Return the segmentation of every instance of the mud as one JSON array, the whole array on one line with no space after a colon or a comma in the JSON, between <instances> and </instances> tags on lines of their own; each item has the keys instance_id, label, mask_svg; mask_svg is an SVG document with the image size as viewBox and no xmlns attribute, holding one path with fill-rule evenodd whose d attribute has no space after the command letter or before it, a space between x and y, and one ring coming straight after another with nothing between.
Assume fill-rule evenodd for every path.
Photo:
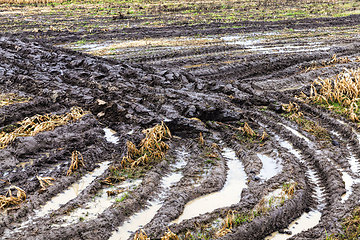
<instances>
[{"instance_id":1,"label":"mud","mask_svg":"<svg viewBox=\"0 0 360 240\"><path fill-rule=\"evenodd\" d=\"M152 239L160 239L169 227L175 234L197 233L203 228L225 218L229 210L241 212L251 211L263 198L288 182L295 181L299 185L293 197L280 206L236 227L222 239L324 239L328 233L341 231L341 221L359 204L359 180L360 146L356 125L341 117L317 106L300 102L293 97L302 91L309 92L309 85L319 76L325 77L335 75L345 67L358 68L359 44L356 38L341 40L311 39L315 44L295 44L289 40L264 41L249 38L249 34L264 31L265 36L290 26L298 30L336 26L351 26L359 23L359 16L272 22L243 22L244 28L232 28L233 24L217 23L189 26L166 26L162 28L130 28L119 30L71 33L66 31L8 33L0 37L0 79L1 93L16 93L32 99L28 102L0 107L0 130L7 131L25 118L38 114L66 112L75 105L91 112L81 119L31 137L20 137L0 152L0 183L0 194L4 195L11 184L20 187L27 193L27 200L20 205L2 212L0 218L0 236L4 239L92 239L131 238L141 227ZM108 200L106 194L110 187L104 180L110 175L113 167L119 167L126 150L126 141L132 141L138 144L145 135L141 131L164 121L174 137L167 141L170 147L164 159L133 175L122 173L125 182L138 182L137 187L125 191ZM61 43L68 47L79 39L118 41L134 40L140 41L145 38L168 39L172 46L125 46L106 58L52 45ZM324 127L333 138L329 141L320 141L282 114L281 104L297 100L306 117ZM353 62L304 71L314 63L330 59L333 54L349 57ZM85 165L74 174L66 176L71 160L71 153L76 150L82 153ZM36 176L56 178L53 185L42 191ZM173 46L176 37L193 37L198 34L204 35L196 43L182 38L185 46ZM256 133L257 137L249 137L240 130L246 122ZM202 208L187 217L183 217L189 207L199 201ZM92 201L96 203L99 199L107 199L100 211L92 212ZM107 44L87 45L89 52ZM80 187L71 197L67 191L73 186ZM53 202L57 196L70 196L58 203ZM259 139L265 130L270 136L266 139ZM211 203L218 199L213 205L201 202L209 197ZM204 137L204 143L199 142L200 132ZM285 230L290 234L279 234ZM80 185L87 178L86 184Z\"/></svg>"}]
</instances>

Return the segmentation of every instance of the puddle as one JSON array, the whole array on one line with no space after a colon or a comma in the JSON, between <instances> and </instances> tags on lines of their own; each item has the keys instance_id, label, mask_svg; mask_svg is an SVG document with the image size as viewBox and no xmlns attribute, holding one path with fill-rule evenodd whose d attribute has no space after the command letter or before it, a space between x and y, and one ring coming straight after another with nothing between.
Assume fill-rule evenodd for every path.
<instances>
[{"instance_id":1,"label":"puddle","mask_svg":"<svg viewBox=\"0 0 360 240\"><path fill-rule=\"evenodd\" d=\"M266 54L279 53L307 52L312 51L325 51L330 49L330 46L325 46L320 42L305 42L300 45L295 43L285 43L287 44L280 43L273 45L267 45L264 38L264 35L274 35L278 33L272 33L268 34L260 33L256 34L247 35L241 34L243 35L229 35L221 37L220 40L224 41L227 44L234 45L238 45L246 47L248 51L249 50L253 52L258 52Z\"/></svg>"},{"instance_id":2,"label":"puddle","mask_svg":"<svg viewBox=\"0 0 360 240\"><path fill-rule=\"evenodd\" d=\"M275 232L269 236L264 239L267 240L285 240L295 235L311 228L317 225L320 221L322 214L319 210L313 210L307 213L303 213L299 218L295 220L291 223L290 224L286 230L292 231L290 235L286 234L280 234L279 232Z\"/></svg>"},{"instance_id":3,"label":"puddle","mask_svg":"<svg viewBox=\"0 0 360 240\"><path fill-rule=\"evenodd\" d=\"M223 188L220 191L203 196L193 200L186 204L183 212L181 216L177 219L171 223L179 223L186 219L190 219L205 213L214 211L216 209L230 206L239 202L241 198L241 194L242 190L246 187L246 174L243 166L240 160L236 156L235 151L229 148L224 148L223 152L223 156L226 158L228 167L227 178Z\"/></svg>"},{"instance_id":4,"label":"puddle","mask_svg":"<svg viewBox=\"0 0 360 240\"><path fill-rule=\"evenodd\" d=\"M129 237L139 229L142 228L153 219L157 212L161 207L163 203L159 200L154 200L149 203L149 207L146 209L134 215L126 222L120 227L118 228L116 232L113 232L113 235L108 239L111 240L125 240L129 239Z\"/></svg>"},{"instance_id":5,"label":"puddle","mask_svg":"<svg viewBox=\"0 0 360 240\"><path fill-rule=\"evenodd\" d=\"M282 172L282 168L281 161L279 158L275 159L269 156L258 153L257 156L261 159L262 163L262 168L260 172L259 177L265 181Z\"/></svg>"},{"instance_id":6,"label":"puddle","mask_svg":"<svg viewBox=\"0 0 360 240\"><path fill-rule=\"evenodd\" d=\"M126 240L134 233L139 229L142 228L153 219L157 212L161 207L166 197L166 195L170 188L178 182L179 182L183 175L179 170L183 168L187 164L186 158L189 153L185 151L177 151L177 162L170 165L171 174L162 178L160 182L160 187L163 188L162 193L156 199L149 202L147 208L131 216L129 220L127 221L111 234L113 235L108 240Z\"/></svg>"},{"instance_id":7,"label":"puddle","mask_svg":"<svg viewBox=\"0 0 360 240\"><path fill-rule=\"evenodd\" d=\"M351 170L353 173L358 174L358 173L360 169L360 164L359 162L348 145L345 147L347 147L349 155L347 158L349 162ZM342 139L341 135L338 133L334 131L331 131L332 134L337 136L338 138ZM337 121L342 122L342 124L346 125L346 123L345 123L340 120ZM354 128L353 131L355 131Z\"/></svg>"},{"instance_id":8,"label":"puddle","mask_svg":"<svg viewBox=\"0 0 360 240\"><path fill-rule=\"evenodd\" d=\"M345 185L346 192L341 198L341 202L343 203L347 200L348 200L350 196L352 193L352 187L355 183L356 184L360 183L360 179L356 179L352 178L349 174L343 171L338 169L342 174L342 180L344 181Z\"/></svg>"},{"instance_id":9,"label":"puddle","mask_svg":"<svg viewBox=\"0 0 360 240\"><path fill-rule=\"evenodd\" d=\"M315 186L315 195L312 196L318 201L318 209L322 211L325 207L325 202L324 204L325 196L324 198L325 193L323 189L319 186L321 182L319 177L315 171L308 167L307 167L307 171L306 173L308 176L310 180ZM299 160L307 166L306 163L302 158L300 151L295 149L291 143L285 140L282 140L277 136L274 138L279 142L280 146L284 147L285 148L291 153Z\"/></svg>"},{"instance_id":10,"label":"puddle","mask_svg":"<svg viewBox=\"0 0 360 240\"><path fill-rule=\"evenodd\" d=\"M54 197L49 201L40 209L35 211L35 216L26 221L21 223L21 225L12 231L7 228L5 230L3 236L5 238L9 237L9 239L14 239L10 236L20 231L31 224L35 218L43 217L52 212L58 209L63 205L77 197L79 193L85 189L86 187L90 185L92 181L105 172L109 165L111 161L106 161L101 163L100 162L100 167L96 168L93 172L88 173L77 182L73 184L67 189Z\"/></svg>"},{"instance_id":11,"label":"puddle","mask_svg":"<svg viewBox=\"0 0 360 240\"><path fill-rule=\"evenodd\" d=\"M100 167L99 167L92 172L87 174L83 177L81 178L79 182L77 182L72 185L66 190L53 198L48 202L47 201L46 205L39 210L35 211L36 215L36 217L42 217L50 213L55 210L60 209L61 205L65 204L78 196L78 194L91 184L92 181L97 177L104 173L105 171L108 167L110 163L110 161L107 161L100 163Z\"/></svg>"},{"instance_id":12,"label":"puddle","mask_svg":"<svg viewBox=\"0 0 360 240\"><path fill-rule=\"evenodd\" d=\"M105 136L104 136L107 141L112 143L117 144L119 141L119 139L116 135L115 137L116 132L109 128L104 128Z\"/></svg>"},{"instance_id":13,"label":"puddle","mask_svg":"<svg viewBox=\"0 0 360 240\"><path fill-rule=\"evenodd\" d=\"M79 208L70 213L71 214L62 218L62 222L56 226L67 226L71 224L75 224L81 220L86 221L96 218L98 214L100 214L103 212L119 199L130 191L135 189L143 180L136 180L132 181L127 181L117 186L113 186L103 189L89 202L82 208ZM108 192L116 189L121 189L124 191L114 196L108 196Z\"/></svg>"},{"instance_id":14,"label":"puddle","mask_svg":"<svg viewBox=\"0 0 360 240\"><path fill-rule=\"evenodd\" d=\"M360 166L359 162L352 152L350 148L348 147L347 147L349 155L351 155L348 158L351 168L351 171L356 174L360 173L359 172Z\"/></svg>"},{"instance_id":15,"label":"puddle","mask_svg":"<svg viewBox=\"0 0 360 240\"><path fill-rule=\"evenodd\" d=\"M325 193L323 189L320 184L320 179L317 175L315 171L308 167L306 173L309 178L310 182L314 183L314 193L312 197L318 201L317 209L311 209L311 211L303 213L300 217L291 222L286 230L291 231L291 234L282 234L277 231L265 238L267 240L284 240L289 238L297 234L307 230L314 227L319 224L322 214L322 212L325 207ZM275 138L281 146L285 148L296 157L296 158L307 166L306 162L302 158L301 153L293 147L293 146L290 142L283 140L278 136L275 136Z\"/></svg>"},{"instance_id":16,"label":"puddle","mask_svg":"<svg viewBox=\"0 0 360 240\"><path fill-rule=\"evenodd\" d=\"M259 52L268 54L279 53L292 53L318 51L326 51L330 49L330 47L326 47L314 46L310 45L296 46L290 44L286 44L282 46L268 47L250 46L250 50L254 52Z\"/></svg>"},{"instance_id":17,"label":"puddle","mask_svg":"<svg viewBox=\"0 0 360 240\"><path fill-rule=\"evenodd\" d=\"M253 45L261 43L262 41L258 39L250 39L243 36L245 35L227 35L229 36L224 36L219 39L223 41L227 43L225 44L243 45L248 47L249 46L253 46Z\"/></svg>"}]
</instances>

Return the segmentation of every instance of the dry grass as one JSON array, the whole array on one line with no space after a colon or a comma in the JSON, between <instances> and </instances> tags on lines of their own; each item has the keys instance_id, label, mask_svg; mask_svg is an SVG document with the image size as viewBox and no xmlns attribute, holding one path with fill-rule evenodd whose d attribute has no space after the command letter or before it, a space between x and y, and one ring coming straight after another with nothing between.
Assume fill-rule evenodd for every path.
<instances>
[{"instance_id":1,"label":"dry grass","mask_svg":"<svg viewBox=\"0 0 360 240\"><path fill-rule=\"evenodd\" d=\"M205 141L203 137L203 135L200 131L199 138L199 143L202 147L203 146L205 145Z\"/></svg>"},{"instance_id":2,"label":"dry grass","mask_svg":"<svg viewBox=\"0 0 360 240\"><path fill-rule=\"evenodd\" d=\"M81 166L83 167L85 166L82 154L76 150L72 152L71 163L68 170L66 175L68 176L70 175Z\"/></svg>"},{"instance_id":3,"label":"dry grass","mask_svg":"<svg viewBox=\"0 0 360 240\"><path fill-rule=\"evenodd\" d=\"M305 72L307 72L318 69L326 67L331 67L335 65L336 64L342 64L352 62L348 57L337 57L335 53L329 61L324 61L320 63L315 63L313 64L309 67L305 68Z\"/></svg>"},{"instance_id":4,"label":"dry grass","mask_svg":"<svg viewBox=\"0 0 360 240\"><path fill-rule=\"evenodd\" d=\"M252 211L239 213L239 212L233 210L229 210L226 216L223 221L222 227L215 233L215 238L219 238L224 236L231 232L232 228L234 228L244 223L253 221L254 218L261 215L266 214L270 209L275 208L282 205L285 201L285 200L293 198L295 192L298 184L295 182L287 182L289 183L284 183L281 189L279 189L279 194L270 197L265 195L254 208Z\"/></svg>"},{"instance_id":5,"label":"dry grass","mask_svg":"<svg viewBox=\"0 0 360 240\"><path fill-rule=\"evenodd\" d=\"M231 232L231 230L233 226L233 219L235 219L235 214L236 212L232 210L229 210L226 217L225 217L222 228L215 233L215 236L218 238L222 237Z\"/></svg>"},{"instance_id":6,"label":"dry grass","mask_svg":"<svg viewBox=\"0 0 360 240\"><path fill-rule=\"evenodd\" d=\"M11 186L8 191L6 195L0 195L0 210L3 210L10 207L19 205L26 200L26 194L24 190L16 186ZM16 196L13 195L13 190L16 190Z\"/></svg>"},{"instance_id":7,"label":"dry grass","mask_svg":"<svg viewBox=\"0 0 360 240\"><path fill-rule=\"evenodd\" d=\"M317 80L315 80L311 86L310 96L306 96L303 92L300 96L300 98L319 104L329 109L334 111L347 117L352 121L359 122L359 116L360 84L360 69L344 69L344 71L332 78L328 78L324 79L320 78Z\"/></svg>"},{"instance_id":8,"label":"dry grass","mask_svg":"<svg viewBox=\"0 0 360 240\"><path fill-rule=\"evenodd\" d=\"M115 196L125 191L123 190L125 189L114 189L116 190L111 190L107 191L107 195L110 196Z\"/></svg>"},{"instance_id":9,"label":"dry grass","mask_svg":"<svg viewBox=\"0 0 360 240\"><path fill-rule=\"evenodd\" d=\"M161 240L180 240L180 238L168 228L168 230L164 235L162 238L161 236Z\"/></svg>"},{"instance_id":10,"label":"dry grass","mask_svg":"<svg viewBox=\"0 0 360 240\"><path fill-rule=\"evenodd\" d=\"M240 127L239 130L243 132L246 136L251 137L253 137L257 135L248 124L249 123L245 122L243 127Z\"/></svg>"},{"instance_id":11,"label":"dry grass","mask_svg":"<svg viewBox=\"0 0 360 240\"><path fill-rule=\"evenodd\" d=\"M63 0L0 0L0 4L32 4L40 4L57 3L61 3L65 1Z\"/></svg>"},{"instance_id":12,"label":"dry grass","mask_svg":"<svg viewBox=\"0 0 360 240\"><path fill-rule=\"evenodd\" d=\"M23 103L27 102L32 99L30 98L21 97L14 93L9 93L5 94L0 94L0 107L17 103ZM1 2L1 0L0 0L0 4Z\"/></svg>"},{"instance_id":13,"label":"dry grass","mask_svg":"<svg viewBox=\"0 0 360 240\"><path fill-rule=\"evenodd\" d=\"M126 156L124 156L121 162L121 166L124 168L136 168L134 167L145 165L151 162L161 159L165 156L166 150L170 147L162 140L167 139L172 137L170 131L166 125L162 121L162 123L155 126L155 127L144 130L143 132L146 136L140 143L139 150L133 142L129 141L127 143L127 147L128 151Z\"/></svg>"},{"instance_id":14,"label":"dry grass","mask_svg":"<svg viewBox=\"0 0 360 240\"><path fill-rule=\"evenodd\" d=\"M150 239L147 235L144 230L141 229L138 233L137 231L133 239L136 240L150 240Z\"/></svg>"},{"instance_id":15,"label":"dry grass","mask_svg":"<svg viewBox=\"0 0 360 240\"><path fill-rule=\"evenodd\" d=\"M52 185L54 184L50 181L55 181L55 179L51 177L41 177L37 176L37 178L39 181L41 188L42 191L45 191L47 187Z\"/></svg>"},{"instance_id":16,"label":"dry grass","mask_svg":"<svg viewBox=\"0 0 360 240\"><path fill-rule=\"evenodd\" d=\"M345 219L344 220L342 224L342 233L338 234L333 233L329 236L326 237L326 240L358 240L360 237L360 207L357 207L353 212L351 216L350 216Z\"/></svg>"},{"instance_id":17,"label":"dry grass","mask_svg":"<svg viewBox=\"0 0 360 240\"><path fill-rule=\"evenodd\" d=\"M72 107L69 113L58 115L44 114L46 115L36 115L30 118L27 118L22 121L17 123L16 126L17 126L13 131L9 132L0 132L0 149L3 149L13 142L17 137L21 137L34 136L40 132L53 130L54 128L59 126L64 125L70 122L75 121L81 118L90 112L85 111L78 107Z\"/></svg>"}]
</instances>

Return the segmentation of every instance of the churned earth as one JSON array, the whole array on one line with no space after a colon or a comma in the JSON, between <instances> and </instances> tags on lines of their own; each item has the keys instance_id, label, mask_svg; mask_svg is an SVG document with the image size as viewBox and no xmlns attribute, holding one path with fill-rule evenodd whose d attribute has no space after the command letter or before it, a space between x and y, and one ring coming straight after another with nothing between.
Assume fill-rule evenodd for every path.
<instances>
[{"instance_id":1,"label":"churned earth","mask_svg":"<svg viewBox=\"0 0 360 240\"><path fill-rule=\"evenodd\" d=\"M26 194L19 204L2 207L0 218L0 235L2 239L130 239L140 232L153 239L173 239L175 234L181 239L321 239L343 231L343 222L359 205L360 132L356 123L334 112L299 98L302 92L309 95L312 90L310 86L318 78L332 77L346 69L358 69L360 62L360 44L358 40L360 18L357 14L343 17L288 19L277 21L206 22L189 25L183 24L170 24L163 26L131 26L127 28L95 29L80 31L65 30L15 31L9 26L0 37L0 140L6 142L5 135L15 131L24 120L37 116L36 124L55 115L73 117L53 127L37 131L31 135L18 135L7 144L0 146L0 196L16 195L22 189ZM172 135L162 139L169 147L161 158L138 166L124 167L123 159L131 149L129 141L138 146L147 135L143 130L152 128L158 124L167 125ZM297 104L307 122L314 127L310 130L291 118L283 105L291 102ZM76 157L84 160L70 175L68 170ZM54 179L44 187L40 179L48 178ZM79 117L72 116L74 109L81 109Z\"/></svg>"}]
</instances>

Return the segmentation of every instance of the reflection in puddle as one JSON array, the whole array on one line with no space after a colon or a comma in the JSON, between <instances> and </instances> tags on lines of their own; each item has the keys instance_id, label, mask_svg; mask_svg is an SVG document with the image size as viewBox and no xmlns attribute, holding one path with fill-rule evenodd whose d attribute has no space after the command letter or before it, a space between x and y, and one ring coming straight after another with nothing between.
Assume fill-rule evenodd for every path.
<instances>
[{"instance_id":1,"label":"reflection in puddle","mask_svg":"<svg viewBox=\"0 0 360 240\"><path fill-rule=\"evenodd\" d=\"M149 202L146 209L132 215L128 221L127 221L116 230L112 234L109 240L126 240L134 233L139 229L142 228L153 219L157 212L161 207L163 203L167 193L172 186L179 182L183 175L179 170L183 168L187 164L186 157L189 152L181 151L177 151L177 159L178 161L170 166L171 174L162 178L160 183L160 187L164 189L158 198Z\"/></svg>"},{"instance_id":2,"label":"reflection in puddle","mask_svg":"<svg viewBox=\"0 0 360 240\"><path fill-rule=\"evenodd\" d=\"M35 164L34 163L34 159L30 159L30 161L25 162L21 162L15 166L18 167L22 167L23 169L24 170L26 166L31 165Z\"/></svg>"},{"instance_id":3,"label":"reflection in puddle","mask_svg":"<svg viewBox=\"0 0 360 240\"><path fill-rule=\"evenodd\" d=\"M262 168L260 172L259 177L264 180L267 180L280 173L281 173L282 169L281 160L277 158L278 159L275 159L266 155L265 155L258 153L257 156L261 159L262 163Z\"/></svg>"},{"instance_id":4,"label":"reflection in puddle","mask_svg":"<svg viewBox=\"0 0 360 240\"><path fill-rule=\"evenodd\" d=\"M47 201L46 205L39 210L35 211L36 213L36 217L42 217L53 211L58 209L64 204L77 197L78 194L82 191L88 186L89 186L94 179L104 173L105 171L108 167L110 163L109 161L106 161L101 163L99 168L95 169L93 172L87 174L83 177L79 180L81 181L75 183L66 190L53 198L48 202Z\"/></svg>"},{"instance_id":5,"label":"reflection in puddle","mask_svg":"<svg viewBox=\"0 0 360 240\"><path fill-rule=\"evenodd\" d=\"M212 212L216 209L230 206L239 202L241 198L241 194L242 190L246 187L246 174L243 166L240 160L236 156L234 150L228 148L224 148L223 152L223 156L227 159L227 164L229 169L227 173L227 178L223 188L218 192L212 193L198 198L193 200L186 204L183 212L181 216L177 219L172 222L174 223L179 223L183 220L192 218L208 212Z\"/></svg>"},{"instance_id":6,"label":"reflection in puddle","mask_svg":"<svg viewBox=\"0 0 360 240\"><path fill-rule=\"evenodd\" d=\"M277 231L265 238L267 240L284 240L289 238L297 234L307 230L314 227L319 224L322 215L322 211L325 207L325 193L323 188L321 188L320 183L321 182L315 171L308 167L307 168L307 175L309 179L314 185L314 189L315 191L313 196L318 202L317 209L313 209L309 212L303 213L300 217L296 219L290 224L286 230L291 231L291 234L282 234ZM279 142L280 146L285 148L296 157L296 158L307 166L300 153L298 150L294 149L293 145L290 142L280 139L279 135L274 138Z\"/></svg>"}]
</instances>

